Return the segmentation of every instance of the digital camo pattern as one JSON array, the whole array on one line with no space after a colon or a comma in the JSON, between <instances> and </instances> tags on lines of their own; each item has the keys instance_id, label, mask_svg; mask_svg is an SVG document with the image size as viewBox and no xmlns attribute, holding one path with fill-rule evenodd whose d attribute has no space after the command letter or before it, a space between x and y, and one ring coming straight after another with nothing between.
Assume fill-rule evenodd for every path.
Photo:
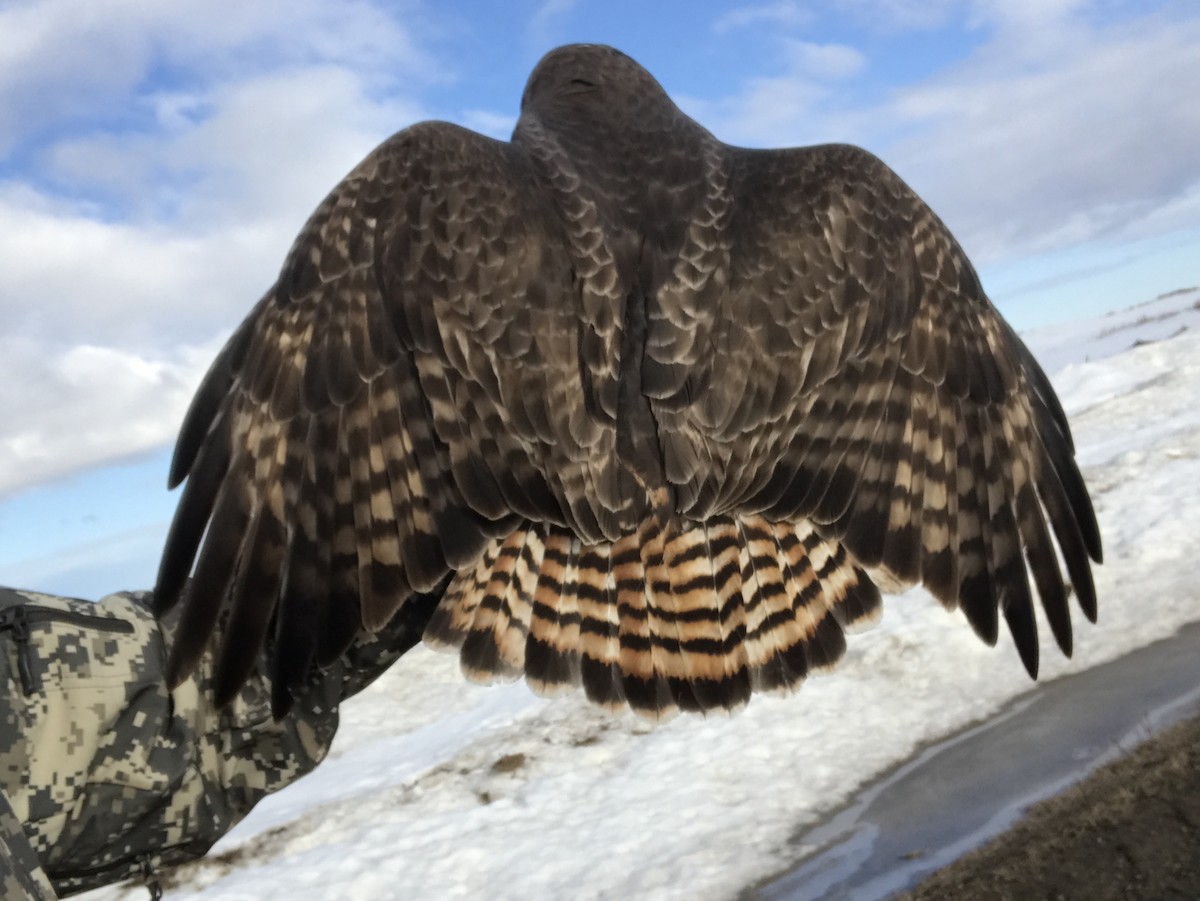
<instances>
[{"instance_id":1,"label":"digital camo pattern","mask_svg":"<svg viewBox=\"0 0 1200 901\"><path fill-rule=\"evenodd\" d=\"M55 893L22 827L21 822L11 808L4 792L0 790L0 898L8 900L26 899L37 901L56 898Z\"/></svg>"},{"instance_id":2,"label":"digital camo pattern","mask_svg":"<svg viewBox=\"0 0 1200 901\"><path fill-rule=\"evenodd\" d=\"M589 697L656 716L678 709L735 708L755 689L790 686L840 654L842 628L876 606L875 578L890 589L920 582L993 645L1003 619L1031 676L1038 670L1034 588L1060 649L1071 653L1070 595L1092 621L1097 609L1090 562L1101 560L1101 539L1065 416L1043 371L989 301L969 260L943 223L895 173L865 150L842 145L756 151L725 145L682 112L644 68L612 48L581 44L552 50L531 73L511 141L497 141L446 123L420 122L382 143L333 190L301 230L275 282L217 358L196 396L177 441L171 484L186 482L155 587L160 610L184 600L170 678L178 681L199 661L220 618L230 621L217 670L217 700L231 697L270 642L276 710L284 710L314 661L331 662L362 628L377 629L419 593L453 582L429 638L460 649L465 671L481 678L527 675L540 691L582 685Z\"/></svg>"},{"instance_id":3,"label":"digital camo pattern","mask_svg":"<svg viewBox=\"0 0 1200 901\"><path fill-rule=\"evenodd\" d=\"M324 758L337 727L339 701L365 685L419 639L419 629L399 618L388 630L354 643L345 656L303 690L290 715L277 723L270 714L270 681L255 671L229 706L219 709L213 702L211 654L188 679L169 694L164 677L167 648L176 625L173 615L160 628L149 607L149 592L109 595L98 604L0 588L0 787L58 892L73 892L141 875L200 856L262 798L308 772Z\"/></svg>"}]
</instances>

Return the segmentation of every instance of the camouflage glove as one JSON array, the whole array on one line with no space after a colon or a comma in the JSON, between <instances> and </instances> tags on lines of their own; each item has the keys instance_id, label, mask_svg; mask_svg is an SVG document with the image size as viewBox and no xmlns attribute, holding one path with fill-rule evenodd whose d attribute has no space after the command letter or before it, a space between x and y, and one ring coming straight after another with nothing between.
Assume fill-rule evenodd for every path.
<instances>
[{"instance_id":1,"label":"camouflage glove","mask_svg":"<svg viewBox=\"0 0 1200 901\"><path fill-rule=\"evenodd\" d=\"M162 675L176 617L157 622L149 608L149 592L112 594L98 604L0 588L0 785L56 890L63 895L116 882L200 857L262 798L312 770L326 755L336 729L340 701L366 686L419 639L424 610L434 599L415 598L410 613L374 636L364 636L331 668L315 675L289 715L277 723L270 715L270 681L259 670L227 709L213 707L211 654L175 692L168 692Z\"/></svg>"}]
</instances>

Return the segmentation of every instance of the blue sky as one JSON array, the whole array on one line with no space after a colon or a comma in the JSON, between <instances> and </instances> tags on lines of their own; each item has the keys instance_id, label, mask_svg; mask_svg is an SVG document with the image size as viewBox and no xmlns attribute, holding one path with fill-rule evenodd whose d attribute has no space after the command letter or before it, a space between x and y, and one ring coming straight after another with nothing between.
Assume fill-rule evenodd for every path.
<instances>
[{"instance_id":1,"label":"blue sky","mask_svg":"<svg viewBox=\"0 0 1200 901\"><path fill-rule=\"evenodd\" d=\"M687 111L725 140L759 147L850 141L881 155L945 219L975 261L992 298L1018 329L1094 314L1200 282L1200 105L1200 13L1193 3L1108 0L862 0L730 4L541 0L460 3L183 0L159 4L141 0L9 0L0 7L0 446L0 583L89 596L150 584L175 497L164 490L170 442L197 380L224 338L271 282L296 231L327 190L383 137L422 118L448 119L504 139L513 125L525 77L546 49L573 41L611 42L643 63Z\"/></svg>"}]
</instances>

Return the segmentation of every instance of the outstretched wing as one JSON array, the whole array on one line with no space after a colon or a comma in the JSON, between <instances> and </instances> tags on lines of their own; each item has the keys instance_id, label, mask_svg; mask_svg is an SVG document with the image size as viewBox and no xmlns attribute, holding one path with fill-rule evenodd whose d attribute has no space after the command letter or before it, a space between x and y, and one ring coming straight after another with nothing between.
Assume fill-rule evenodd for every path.
<instances>
[{"instance_id":1,"label":"outstretched wing","mask_svg":"<svg viewBox=\"0 0 1200 901\"><path fill-rule=\"evenodd\" d=\"M644 349L621 375L637 372L650 405L664 475L672 487L638 528L613 543L586 544L559 529L530 530L493 543L473 572L464 569L450 583L424 637L434 645L460 647L465 671L476 679L526 677L539 692L581 684L591 699L658 717L675 710L736 709L753 691L792 690L812 671L835 665L845 648L843 631L876 615L880 596L867 571L891 590L920 580L947 605L961 605L979 635L994 644L1002 612L1028 671L1036 674L1038 651L1030 573L1059 646L1071 653L1067 575L1088 618L1096 617L1089 558L1100 560L1100 540L1090 501L1075 464L1068 425L1044 373L987 300L966 257L941 222L900 179L868 153L848 146L781 151L741 151L705 144L700 150L706 174L703 200L675 226L682 246L649 249L643 268L658 277L645 299Z\"/></svg>"},{"instance_id":2,"label":"outstretched wing","mask_svg":"<svg viewBox=\"0 0 1200 901\"><path fill-rule=\"evenodd\" d=\"M378 628L414 593L439 589L450 571L474 561L492 537L507 536L520 516L582 529L576 519L594 517L581 486L596 475L593 461L611 458L612 431L589 418L581 390L571 268L554 208L539 189L527 159L508 145L450 125L430 122L402 131L370 154L322 203L297 239L277 280L214 362L185 420L172 465L171 484L188 478L163 557L155 596L162 610L186 596L170 677L175 683L198 661L226 604L229 611L217 674L218 702L229 699L249 673L272 629L276 713L285 710L313 660L332 661L362 627Z\"/></svg>"},{"instance_id":3,"label":"outstretched wing","mask_svg":"<svg viewBox=\"0 0 1200 901\"><path fill-rule=\"evenodd\" d=\"M733 151L731 186L734 202L725 234L729 263L728 285L710 311L682 317L665 308L650 322L646 368L663 387L654 402L670 479L677 484L684 514L698 520L726 512L761 513L771 520L810 521L892 588L922 582L946 605L960 605L979 636L994 644L1002 612L1028 671L1036 673L1038 653L1029 572L1060 648L1071 653L1071 628L1060 556L1084 614L1095 620L1095 597L1088 558L1101 560L1100 538L1091 503L1076 465L1066 418L1043 371L987 299L964 252L934 213L883 163L859 148L835 145L782 151Z\"/></svg>"}]
</instances>

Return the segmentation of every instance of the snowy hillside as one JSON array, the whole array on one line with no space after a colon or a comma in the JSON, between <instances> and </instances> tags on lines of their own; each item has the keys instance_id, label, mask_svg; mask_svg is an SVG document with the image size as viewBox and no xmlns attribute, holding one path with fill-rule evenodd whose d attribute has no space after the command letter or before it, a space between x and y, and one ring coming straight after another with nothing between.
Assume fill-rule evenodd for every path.
<instances>
[{"instance_id":1,"label":"snowy hillside","mask_svg":"<svg viewBox=\"0 0 1200 901\"><path fill-rule=\"evenodd\" d=\"M1032 687L1006 634L994 650L981 645L959 613L949 614L924 594L887 599L881 624L850 639L847 657L834 674L812 678L792 698L756 698L735 717L681 717L659 727L593 710L577 695L552 701L537 699L521 684L485 689L462 682L456 659L418 648L344 709L344 723L330 758L312 775L265 802L174 890L169 898L590 898L594 897L725 898L792 859L789 839L873 776L910 755L922 743L981 719ZM1200 505L1200 288L1094 320L1030 333L1027 340L1050 373L1068 412L1103 533L1106 563L1096 571L1101 622L1091 627L1076 610L1076 658L1063 660L1042 622L1042 679L1085 669L1168 635L1199 616L1193 525L1184 523ZM146 897L140 890L93 892L90 898Z\"/></svg>"}]
</instances>

